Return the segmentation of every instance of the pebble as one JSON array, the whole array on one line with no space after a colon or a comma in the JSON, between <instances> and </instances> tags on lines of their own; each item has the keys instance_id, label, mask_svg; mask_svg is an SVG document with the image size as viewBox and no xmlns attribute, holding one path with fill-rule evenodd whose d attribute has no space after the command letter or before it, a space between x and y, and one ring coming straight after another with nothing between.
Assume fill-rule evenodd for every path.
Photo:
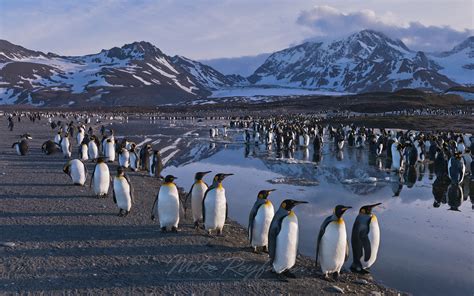
<instances>
[{"instance_id":1,"label":"pebble","mask_svg":"<svg viewBox=\"0 0 474 296\"><path fill-rule=\"evenodd\" d=\"M382 293L377 291L372 291L370 295L377 296L382 296Z\"/></svg>"},{"instance_id":2,"label":"pebble","mask_svg":"<svg viewBox=\"0 0 474 296\"><path fill-rule=\"evenodd\" d=\"M355 283L363 285L365 285L369 284L368 281L367 281L363 279L357 279L353 282Z\"/></svg>"},{"instance_id":3,"label":"pebble","mask_svg":"<svg viewBox=\"0 0 474 296\"><path fill-rule=\"evenodd\" d=\"M16 244L12 242L4 242L0 243L1 246L8 247L12 248L15 247Z\"/></svg>"},{"instance_id":4,"label":"pebble","mask_svg":"<svg viewBox=\"0 0 474 296\"><path fill-rule=\"evenodd\" d=\"M337 286L334 285L330 287L333 291L334 292L344 294L344 289L341 288Z\"/></svg>"}]
</instances>

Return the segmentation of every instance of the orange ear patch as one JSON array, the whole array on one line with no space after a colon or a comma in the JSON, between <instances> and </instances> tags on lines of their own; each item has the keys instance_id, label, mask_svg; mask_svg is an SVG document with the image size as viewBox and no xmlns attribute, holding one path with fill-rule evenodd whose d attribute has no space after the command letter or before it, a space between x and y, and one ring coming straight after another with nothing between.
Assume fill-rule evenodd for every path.
<instances>
[{"instance_id":1,"label":"orange ear patch","mask_svg":"<svg viewBox=\"0 0 474 296\"><path fill-rule=\"evenodd\" d=\"M360 211L363 215L364 213L365 215L366 211L365 209L361 209Z\"/></svg>"},{"instance_id":2,"label":"orange ear patch","mask_svg":"<svg viewBox=\"0 0 474 296\"><path fill-rule=\"evenodd\" d=\"M282 208L286 209L286 204L284 201L281 205Z\"/></svg>"}]
</instances>

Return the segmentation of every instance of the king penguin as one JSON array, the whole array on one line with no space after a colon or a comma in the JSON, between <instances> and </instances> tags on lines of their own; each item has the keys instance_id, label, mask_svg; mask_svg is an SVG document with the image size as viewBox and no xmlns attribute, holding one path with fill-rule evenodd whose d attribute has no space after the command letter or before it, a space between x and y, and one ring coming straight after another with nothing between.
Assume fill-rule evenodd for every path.
<instances>
[{"instance_id":1,"label":"king penguin","mask_svg":"<svg viewBox=\"0 0 474 296\"><path fill-rule=\"evenodd\" d=\"M288 199L282 202L279 209L275 214L270 225L268 237L268 247L270 258L270 262L272 266L272 270L278 274L284 274L290 277L295 277L289 271L294 265L296 261L298 241L299 232L298 227L298 220L296 215L292 209L299 204L308 203L305 201L299 201Z\"/></svg>"},{"instance_id":2,"label":"king penguin","mask_svg":"<svg viewBox=\"0 0 474 296\"><path fill-rule=\"evenodd\" d=\"M140 167L140 160L138 152L137 154L137 149L136 144L133 143L130 148L129 154L130 158L129 157L130 167L132 171L138 171Z\"/></svg>"},{"instance_id":3,"label":"king penguin","mask_svg":"<svg viewBox=\"0 0 474 296\"><path fill-rule=\"evenodd\" d=\"M107 161L108 162L114 162L115 160L115 142L113 137L110 137L103 141L103 151L105 158Z\"/></svg>"},{"instance_id":4,"label":"king penguin","mask_svg":"<svg viewBox=\"0 0 474 296\"><path fill-rule=\"evenodd\" d=\"M116 203L119 209L118 216L122 217L127 216L130 212L132 204L134 200L133 188L127 175L125 175L123 167L117 167L117 174L114 178L113 183L113 197L114 203Z\"/></svg>"},{"instance_id":5,"label":"king penguin","mask_svg":"<svg viewBox=\"0 0 474 296\"><path fill-rule=\"evenodd\" d=\"M333 215L326 218L322 224L320 230L317 240L316 257L316 265L319 261L323 274L327 280L329 274L333 274L337 278L344 263L347 259L349 252L349 246L347 239L346 227L342 216L346 210L352 208L348 206L338 205L334 208Z\"/></svg>"},{"instance_id":6,"label":"king penguin","mask_svg":"<svg viewBox=\"0 0 474 296\"><path fill-rule=\"evenodd\" d=\"M125 148L121 148L119 152L119 166L121 166L125 168L128 168L130 165L130 155L129 151Z\"/></svg>"},{"instance_id":7,"label":"king penguin","mask_svg":"<svg viewBox=\"0 0 474 296\"><path fill-rule=\"evenodd\" d=\"M269 194L276 189L272 189L270 190L262 190L258 193L257 198L249 214L248 233L249 242L252 247L254 252L257 253L259 247L262 247L264 252L268 250L268 234L271 222L273 218L274 214L274 208L271 202L268 198Z\"/></svg>"},{"instance_id":8,"label":"king penguin","mask_svg":"<svg viewBox=\"0 0 474 296\"><path fill-rule=\"evenodd\" d=\"M74 184L74 185L78 185L82 186L85 184L87 176L87 168L83 162L81 160L77 159L73 159L73 160L68 161L64 167L63 168L64 173L66 173L72 180Z\"/></svg>"},{"instance_id":9,"label":"king penguin","mask_svg":"<svg viewBox=\"0 0 474 296\"><path fill-rule=\"evenodd\" d=\"M99 149L96 140L98 139L94 136L91 136L88 145L88 158L92 160L92 161L96 160L99 156Z\"/></svg>"},{"instance_id":10,"label":"king penguin","mask_svg":"<svg viewBox=\"0 0 474 296\"><path fill-rule=\"evenodd\" d=\"M62 153L63 151L64 158L71 158L71 145L69 139L69 135L67 132L64 137L62 137L60 142Z\"/></svg>"},{"instance_id":11,"label":"king penguin","mask_svg":"<svg viewBox=\"0 0 474 296\"><path fill-rule=\"evenodd\" d=\"M94 188L94 193L99 197L106 197L108 193L110 182L110 174L109 169L103 158L99 157L95 166L92 174L90 186Z\"/></svg>"},{"instance_id":12,"label":"king penguin","mask_svg":"<svg viewBox=\"0 0 474 296\"><path fill-rule=\"evenodd\" d=\"M450 158L448 162L448 174L452 184L461 184L463 181L465 173L466 168L465 167L464 161L461 156L461 152L456 152L455 155Z\"/></svg>"},{"instance_id":13,"label":"king penguin","mask_svg":"<svg viewBox=\"0 0 474 296\"><path fill-rule=\"evenodd\" d=\"M351 238L353 257L353 262L350 268L353 272L364 273L369 273L368 269L373 265L376 259L380 242L380 228L375 214L372 214L372 209L382 203L375 203L377 204L367 205L360 208L359 213L353 225Z\"/></svg>"},{"instance_id":14,"label":"king penguin","mask_svg":"<svg viewBox=\"0 0 474 296\"><path fill-rule=\"evenodd\" d=\"M160 227L162 232L166 232L169 227L173 233L178 231L180 206L179 201L179 195L177 187L174 181L177 177L171 175L167 175L164 180L164 182L161 186L159 190L158 194L153 205L151 219L154 221L156 213L159 217Z\"/></svg>"},{"instance_id":15,"label":"king penguin","mask_svg":"<svg viewBox=\"0 0 474 296\"><path fill-rule=\"evenodd\" d=\"M209 186L203 181L203 177L211 171L207 171L205 172L197 172L195 175L195 181L189 191L189 194L191 198L191 206L194 225L195 229L199 227L199 221L202 220L202 202L205 194Z\"/></svg>"},{"instance_id":16,"label":"king penguin","mask_svg":"<svg viewBox=\"0 0 474 296\"><path fill-rule=\"evenodd\" d=\"M225 190L221 182L227 177L234 174L226 174L220 173L215 175L212 185L209 187L205 193L202 204L203 221L206 232L207 231L210 235L212 230L217 230L217 235L222 235L222 232L228 212Z\"/></svg>"}]
</instances>

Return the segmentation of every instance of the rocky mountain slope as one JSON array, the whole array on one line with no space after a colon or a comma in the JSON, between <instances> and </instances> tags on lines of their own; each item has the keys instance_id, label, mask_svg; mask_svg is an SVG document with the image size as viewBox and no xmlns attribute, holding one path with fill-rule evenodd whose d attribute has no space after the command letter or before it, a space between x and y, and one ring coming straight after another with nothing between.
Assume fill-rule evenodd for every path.
<instances>
[{"instance_id":1,"label":"rocky mountain slope","mask_svg":"<svg viewBox=\"0 0 474 296\"><path fill-rule=\"evenodd\" d=\"M248 78L251 83L258 85L276 85L356 93L374 91L392 91L403 88L412 88L441 91L460 84L473 83L473 46L472 37L451 51L438 56L412 51L401 40L393 40L381 33L365 29L346 38L330 42L309 42L274 53ZM450 75L457 72L458 67L462 69L461 75ZM452 60L459 62L453 67Z\"/></svg>"}]
</instances>

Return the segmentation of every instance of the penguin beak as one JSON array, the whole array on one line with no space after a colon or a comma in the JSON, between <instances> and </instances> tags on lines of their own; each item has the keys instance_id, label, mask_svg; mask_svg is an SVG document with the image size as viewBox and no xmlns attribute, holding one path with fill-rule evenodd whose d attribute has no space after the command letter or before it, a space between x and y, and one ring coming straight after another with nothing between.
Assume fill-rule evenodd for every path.
<instances>
[{"instance_id":1,"label":"penguin beak","mask_svg":"<svg viewBox=\"0 0 474 296\"><path fill-rule=\"evenodd\" d=\"M353 208L350 206L346 206L342 209L345 213L345 211L348 211L346 210Z\"/></svg>"},{"instance_id":2,"label":"penguin beak","mask_svg":"<svg viewBox=\"0 0 474 296\"><path fill-rule=\"evenodd\" d=\"M269 193L276 191L276 189L269 189L271 190L266 190L268 194Z\"/></svg>"},{"instance_id":3,"label":"penguin beak","mask_svg":"<svg viewBox=\"0 0 474 296\"><path fill-rule=\"evenodd\" d=\"M295 206L296 205L301 204L305 204L309 202L306 201L294 201Z\"/></svg>"},{"instance_id":4,"label":"penguin beak","mask_svg":"<svg viewBox=\"0 0 474 296\"><path fill-rule=\"evenodd\" d=\"M226 178L226 177L234 175L233 173L228 173L230 174L222 174L222 179Z\"/></svg>"},{"instance_id":5,"label":"penguin beak","mask_svg":"<svg viewBox=\"0 0 474 296\"><path fill-rule=\"evenodd\" d=\"M371 207L369 208L373 208L382 204L383 203L377 203L369 206Z\"/></svg>"},{"instance_id":6,"label":"penguin beak","mask_svg":"<svg viewBox=\"0 0 474 296\"><path fill-rule=\"evenodd\" d=\"M203 176L207 174L213 172L211 171L205 171L207 172L202 172L202 174Z\"/></svg>"}]
</instances>

